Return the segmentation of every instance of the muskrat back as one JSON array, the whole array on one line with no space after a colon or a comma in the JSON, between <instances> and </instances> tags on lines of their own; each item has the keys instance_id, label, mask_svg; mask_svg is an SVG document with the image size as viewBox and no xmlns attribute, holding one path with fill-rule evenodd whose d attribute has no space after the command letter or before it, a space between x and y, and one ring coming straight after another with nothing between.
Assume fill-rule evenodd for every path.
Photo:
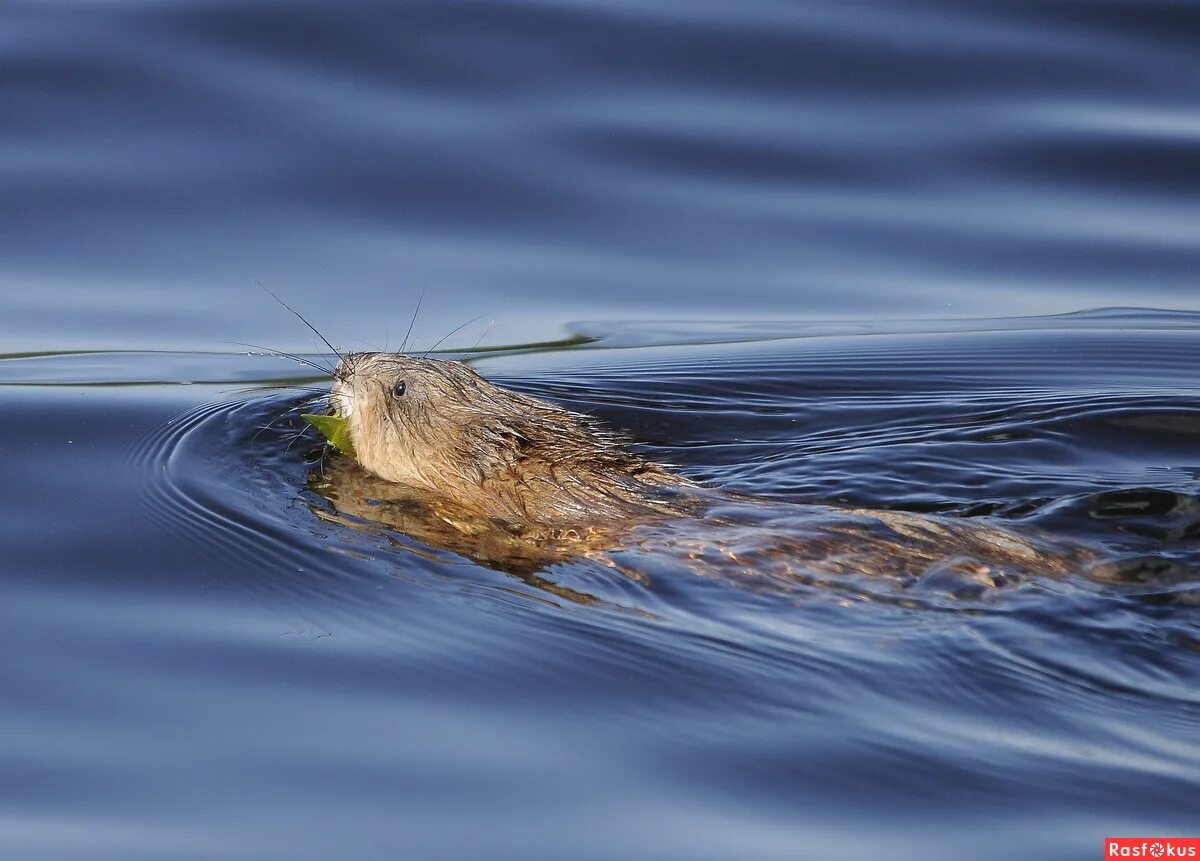
<instances>
[{"instance_id":1,"label":"muskrat back","mask_svg":"<svg viewBox=\"0 0 1200 861\"><path fill-rule=\"evenodd\" d=\"M625 440L591 417L491 383L463 363L388 353L348 353L337 367L332 394L335 411L347 420L359 464L339 466L326 483L339 510L370 520L383 520L426 542L463 553L495 567L536 567L576 555L593 555L617 546L671 548L700 564L747 572L856 572L910 577L947 567L982 580L1005 575L1083 573L1099 559L1093 551L1064 540L983 521L762 500L701 488L689 479L632 451ZM729 517L729 508L753 507L766 514L749 518Z\"/></svg>"}]
</instances>

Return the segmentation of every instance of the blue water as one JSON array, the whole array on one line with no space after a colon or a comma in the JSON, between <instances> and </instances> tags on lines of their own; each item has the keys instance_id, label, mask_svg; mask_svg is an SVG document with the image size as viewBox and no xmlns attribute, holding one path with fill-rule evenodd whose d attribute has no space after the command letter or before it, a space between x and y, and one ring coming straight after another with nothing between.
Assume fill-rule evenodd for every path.
<instances>
[{"instance_id":1,"label":"blue water","mask_svg":"<svg viewBox=\"0 0 1200 861\"><path fill-rule=\"evenodd\" d=\"M616 858L1100 858L1105 835L1196 834L1200 817L1200 255L1200 4L1193 2L465 2L445 3L8 0L0 9L0 416L0 857L21 859ZM314 355L324 345L253 282L258 279L304 313L339 347L445 349L497 381L597 415L703 483L779 499L983 518L1066 536L1107 554L1173 560L1176 573L1118 584L1047 576L975 596L859 578L771 593L641 556L636 579L582 560L519 576L401 534L338 524L310 483L321 442L285 413L302 395L276 386L328 382L248 344Z\"/></svg>"}]
</instances>

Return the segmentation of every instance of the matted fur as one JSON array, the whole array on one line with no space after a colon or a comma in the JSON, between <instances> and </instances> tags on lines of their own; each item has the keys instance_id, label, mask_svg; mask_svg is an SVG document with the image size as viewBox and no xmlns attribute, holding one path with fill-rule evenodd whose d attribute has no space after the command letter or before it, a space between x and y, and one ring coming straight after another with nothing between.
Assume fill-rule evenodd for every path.
<instances>
[{"instance_id":1,"label":"matted fur","mask_svg":"<svg viewBox=\"0 0 1200 861\"><path fill-rule=\"evenodd\" d=\"M360 465L386 480L452 497L467 511L547 525L668 511L671 506L661 493L666 488L692 486L691 482L628 451L624 439L607 430L592 417L492 384L463 363L384 353L348 354L338 367L333 392L335 408L347 419ZM404 395L394 394L398 383L403 383Z\"/></svg>"},{"instance_id":2,"label":"matted fur","mask_svg":"<svg viewBox=\"0 0 1200 861\"><path fill-rule=\"evenodd\" d=\"M605 558L609 549L623 546L680 557L695 573L795 579L856 573L913 578L948 569L986 584L1009 575L1087 573L1097 560L1095 553L1072 542L992 523L903 513L774 502L705 489L626 448L625 440L590 417L491 383L462 363L384 353L348 354L338 366L332 394L337 411L347 419L359 464L335 464L318 485L343 514L389 524L427 543L465 554L491 566L526 572L576 555ZM758 512L748 522L721 507Z\"/></svg>"}]
</instances>

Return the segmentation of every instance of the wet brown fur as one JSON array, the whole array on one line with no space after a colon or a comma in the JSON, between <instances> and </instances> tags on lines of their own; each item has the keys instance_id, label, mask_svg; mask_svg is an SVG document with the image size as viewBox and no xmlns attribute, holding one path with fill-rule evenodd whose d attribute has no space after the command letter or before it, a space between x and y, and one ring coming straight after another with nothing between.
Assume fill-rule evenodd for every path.
<instances>
[{"instance_id":1,"label":"wet brown fur","mask_svg":"<svg viewBox=\"0 0 1200 861\"><path fill-rule=\"evenodd\" d=\"M348 354L338 367L332 396L336 410L348 419L358 463L341 462L330 471L320 488L341 512L369 521L384 522L430 545L462 553L493 567L526 573L574 556L604 557L614 547L671 553L699 574L734 574L782 579L866 573L913 579L942 571L988 586L1010 575L1084 573L1097 556L1072 543L991 523L902 513L771 502L704 490L689 480L628 450L624 441L590 417L490 383L462 363L383 353Z\"/></svg>"},{"instance_id":2,"label":"wet brown fur","mask_svg":"<svg viewBox=\"0 0 1200 861\"><path fill-rule=\"evenodd\" d=\"M490 383L463 363L383 353L349 354L339 366L333 392L335 407L348 418L358 461L368 471L388 481L451 498L461 512L527 527L562 528L627 518L643 518L672 511L671 502L655 498L658 491L695 486L690 481L631 453L620 438L589 417ZM402 397L392 394L397 383L406 386Z\"/></svg>"}]
</instances>

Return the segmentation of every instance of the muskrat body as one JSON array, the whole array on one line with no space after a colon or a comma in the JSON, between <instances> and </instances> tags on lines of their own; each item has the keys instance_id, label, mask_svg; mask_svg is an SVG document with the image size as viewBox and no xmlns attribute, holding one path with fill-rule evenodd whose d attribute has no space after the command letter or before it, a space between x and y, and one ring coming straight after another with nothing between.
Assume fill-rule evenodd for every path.
<instances>
[{"instance_id":1,"label":"muskrat body","mask_svg":"<svg viewBox=\"0 0 1200 861\"><path fill-rule=\"evenodd\" d=\"M434 547L451 550L501 570L527 574L559 561L586 556L622 568L614 554L627 551L670 554L695 573L791 581L868 574L908 581L947 577L988 588L1033 574L1081 574L1107 580L1122 580L1130 568L1068 540L981 520L768 500L706 488L630 450L625 440L590 417L491 383L463 363L384 353L355 353L342 357L331 394L336 413L347 419L357 463L343 458L324 471L317 488L344 514L364 522L390 526ZM1135 578L1146 560L1132 560Z\"/></svg>"},{"instance_id":2,"label":"muskrat body","mask_svg":"<svg viewBox=\"0 0 1200 861\"><path fill-rule=\"evenodd\" d=\"M457 552L493 567L525 574L573 557L601 558L618 568L611 553L619 549L671 554L697 573L788 580L870 574L913 580L946 574L987 588L1030 574L1087 573L1099 559L1093 551L1071 542L984 521L756 499L706 488L629 450L625 441L591 417L490 383L463 363L387 353L346 354L336 370L332 396L335 411L347 420L358 463L343 458L326 469L318 487L344 515L393 527L429 545Z\"/></svg>"}]
</instances>

